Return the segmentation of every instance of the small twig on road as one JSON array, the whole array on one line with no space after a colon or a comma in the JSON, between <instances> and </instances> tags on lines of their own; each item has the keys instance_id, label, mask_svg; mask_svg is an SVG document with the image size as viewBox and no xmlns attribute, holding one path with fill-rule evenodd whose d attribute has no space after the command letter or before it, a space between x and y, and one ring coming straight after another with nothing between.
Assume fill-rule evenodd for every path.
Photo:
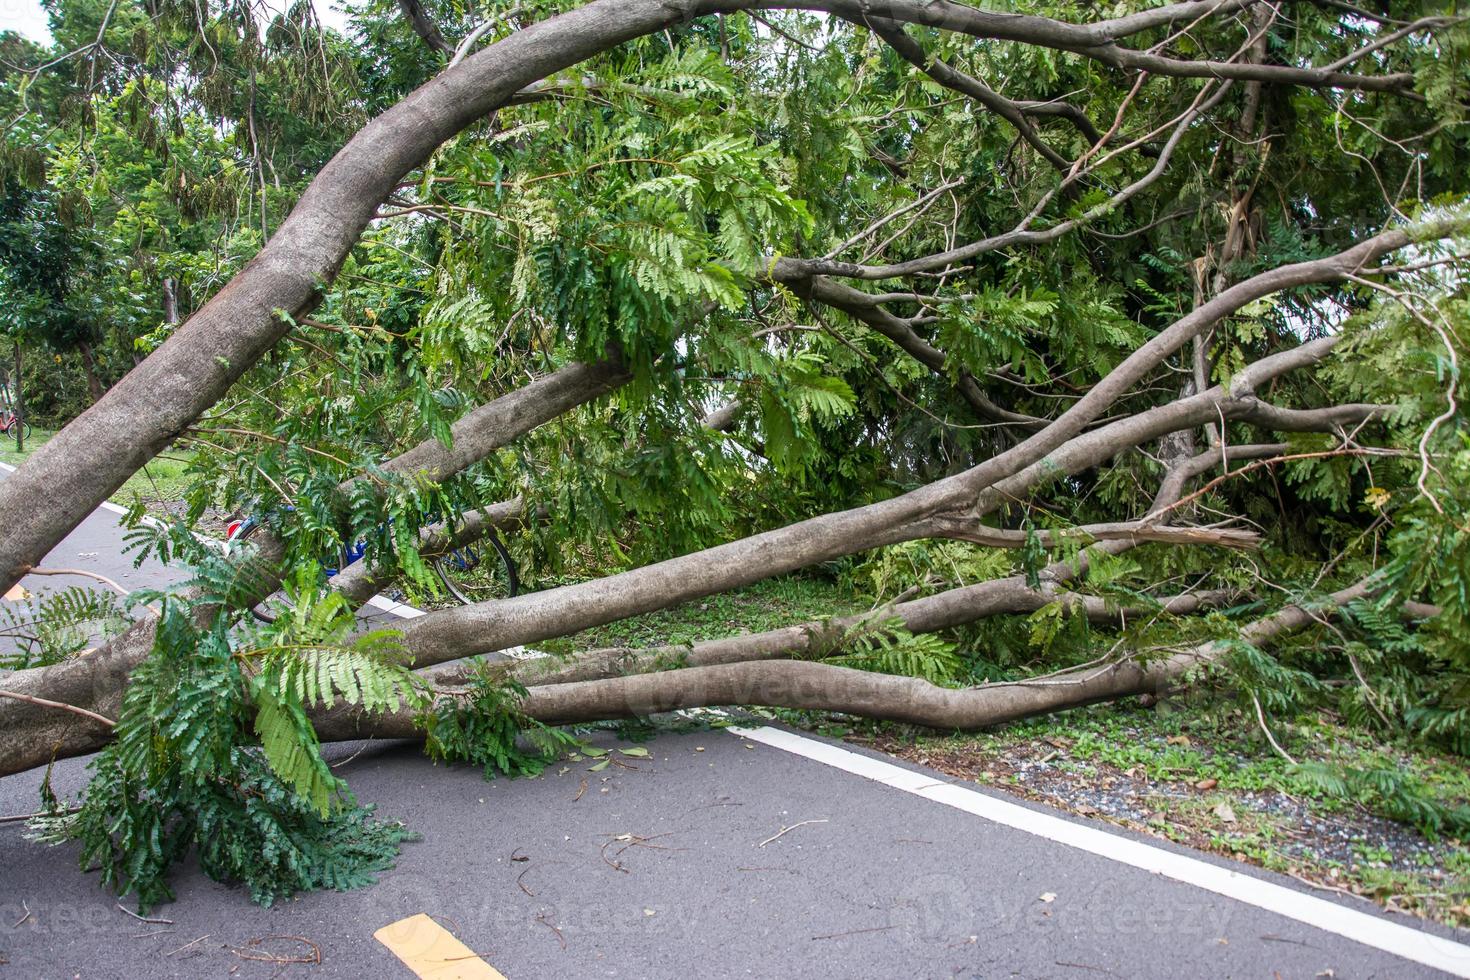
<instances>
[{"instance_id":1,"label":"small twig on road","mask_svg":"<svg viewBox=\"0 0 1470 980\"><path fill-rule=\"evenodd\" d=\"M738 867L736 870L740 872L755 872L778 871L794 874L799 874L798 870L784 867Z\"/></svg>"},{"instance_id":2,"label":"small twig on road","mask_svg":"<svg viewBox=\"0 0 1470 980\"><path fill-rule=\"evenodd\" d=\"M174 921L169 919L144 917L127 909L119 903L115 904L119 910L141 922L149 924L158 924L173 925Z\"/></svg>"},{"instance_id":3,"label":"small twig on road","mask_svg":"<svg viewBox=\"0 0 1470 980\"><path fill-rule=\"evenodd\" d=\"M574 798L573 802L579 801L585 793L588 787L588 781L585 777L581 779L579 788Z\"/></svg>"},{"instance_id":4,"label":"small twig on road","mask_svg":"<svg viewBox=\"0 0 1470 980\"><path fill-rule=\"evenodd\" d=\"M618 862L609 858L606 853L608 847L615 843L615 839L610 839L600 846L599 851L603 861L615 870L625 873L630 873L627 868L622 865Z\"/></svg>"},{"instance_id":5,"label":"small twig on road","mask_svg":"<svg viewBox=\"0 0 1470 980\"><path fill-rule=\"evenodd\" d=\"M557 926L545 918L545 913L540 913L535 920L551 929L558 939L563 950L567 948L566 941L562 932Z\"/></svg>"},{"instance_id":6,"label":"small twig on road","mask_svg":"<svg viewBox=\"0 0 1470 980\"><path fill-rule=\"evenodd\" d=\"M206 939L210 937L210 934L206 934L164 955L170 957L176 954L196 945Z\"/></svg>"},{"instance_id":7,"label":"small twig on road","mask_svg":"<svg viewBox=\"0 0 1470 980\"><path fill-rule=\"evenodd\" d=\"M259 953L244 948L232 947L231 952L240 959L281 964L321 964L321 951L318 945L305 937L290 935L272 935L250 940L246 945L254 947L264 942L277 939L298 942L310 947L311 953L298 956L288 956L267 952Z\"/></svg>"},{"instance_id":8,"label":"small twig on road","mask_svg":"<svg viewBox=\"0 0 1470 980\"><path fill-rule=\"evenodd\" d=\"M760 842L757 846L762 848L768 844L773 842L793 830L805 825L827 823L829 819L824 818L820 819L806 820L788 827L784 827L776 834Z\"/></svg>"},{"instance_id":9,"label":"small twig on road","mask_svg":"<svg viewBox=\"0 0 1470 980\"><path fill-rule=\"evenodd\" d=\"M26 572L27 576L33 575L44 576L73 576L90 578L106 585L125 596L129 595L130 591L111 578L88 570L63 568L59 569L48 569L32 567Z\"/></svg>"},{"instance_id":10,"label":"small twig on road","mask_svg":"<svg viewBox=\"0 0 1470 980\"><path fill-rule=\"evenodd\" d=\"M32 913L27 904L23 899L22 904L24 914L12 925L12 929L17 928L28 920L32 918Z\"/></svg>"},{"instance_id":11,"label":"small twig on road","mask_svg":"<svg viewBox=\"0 0 1470 980\"><path fill-rule=\"evenodd\" d=\"M0 816L0 824L27 821L40 817L53 816L54 814L48 811L39 811L34 813L9 815ZM71 814L80 812L82 806L76 805L59 812L65 814Z\"/></svg>"},{"instance_id":12,"label":"small twig on road","mask_svg":"<svg viewBox=\"0 0 1470 980\"><path fill-rule=\"evenodd\" d=\"M866 928L831 934L815 936L812 937L812 941L839 938L861 934L872 933L891 930L898 927L890 924L889 926Z\"/></svg>"},{"instance_id":13,"label":"small twig on road","mask_svg":"<svg viewBox=\"0 0 1470 980\"><path fill-rule=\"evenodd\" d=\"M370 738L365 740L362 746L345 759L335 762L329 764L329 768L336 769L348 765L357 758L373 744L373 740Z\"/></svg>"},{"instance_id":14,"label":"small twig on road","mask_svg":"<svg viewBox=\"0 0 1470 980\"><path fill-rule=\"evenodd\" d=\"M741 802L735 802L719 801L699 806L687 811L680 815L685 815L705 809L711 808L741 806L746 805Z\"/></svg>"}]
</instances>

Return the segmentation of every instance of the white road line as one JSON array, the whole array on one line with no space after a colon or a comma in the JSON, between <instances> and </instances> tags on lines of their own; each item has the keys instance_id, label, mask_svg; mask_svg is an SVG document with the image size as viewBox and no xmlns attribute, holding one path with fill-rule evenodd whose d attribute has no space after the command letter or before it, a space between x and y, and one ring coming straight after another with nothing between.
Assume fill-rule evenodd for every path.
<instances>
[{"instance_id":1,"label":"white road line","mask_svg":"<svg viewBox=\"0 0 1470 980\"><path fill-rule=\"evenodd\" d=\"M1187 883L1458 977L1470 978L1470 946L1389 921L1226 868L999 799L833 745L767 726L753 729L733 727L728 730L745 739L765 744L1039 837L1045 838L1115 861Z\"/></svg>"},{"instance_id":2,"label":"white road line","mask_svg":"<svg viewBox=\"0 0 1470 980\"><path fill-rule=\"evenodd\" d=\"M397 602L380 595L376 595L367 600L366 604L400 618L410 619L427 615L424 611L403 603Z\"/></svg>"}]
</instances>

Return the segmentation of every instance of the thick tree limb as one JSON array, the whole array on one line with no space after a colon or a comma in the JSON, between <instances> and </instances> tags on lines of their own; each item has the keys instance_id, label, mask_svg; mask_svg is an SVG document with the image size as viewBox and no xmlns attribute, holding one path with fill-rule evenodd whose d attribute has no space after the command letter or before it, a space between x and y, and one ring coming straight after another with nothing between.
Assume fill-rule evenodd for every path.
<instances>
[{"instance_id":1,"label":"thick tree limb","mask_svg":"<svg viewBox=\"0 0 1470 980\"><path fill-rule=\"evenodd\" d=\"M1141 662L1132 657L1097 668L1087 668L1042 679L961 689L942 688L920 679L892 676L803 661L748 662L530 688L521 709L543 723L572 723L715 705L755 705L833 711L942 729L974 730L1081 705L1143 693L1161 693L1189 673L1216 660L1228 647L1213 641L1159 662ZM1246 626L1240 635L1255 645L1309 624L1321 613L1290 605L1277 613ZM1335 609L1371 594L1362 582L1332 595Z\"/></svg>"},{"instance_id":2,"label":"thick tree limb","mask_svg":"<svg viewBox=\"0 0 1470 980\"><path fill-rule=\"evenodd\" d=\"M525 499L518 497L462 514L452 526L442 523L420 529L419 550L426 557L434 557L478 541L492 531L514 529L527 521ZM331 581L331 586L355 604L363 603L393 582L399 573L394 569L385 569L362 560L354 563L339 572Z\"/></svg>"},{"instance_id":3,"label":"thick tree limb","mask_svg":"<svg viewBox=\"0 0 1470 980\"><path fill-rule=\"evenodd\" d=\"M1260 547L1260 534L1242 529L1159 525L1155 526L1137 522L1086 525L1058 530L1037 530L1029 534L1025 531L990 527L975 521L947 518L935 518L927 525L935 536L961 540L992 548L1021 548L1026 546L1032 533L1041 547L1054 548L1068 541L1079 543L1102 541L1154 542L1176 544L1200 544L1239 549L1255 549Z\"/></svg>"},{"instance_id":4,"label":"thick tree limb","mask_svg":"<svg viewBox=\"0 0 1470 980\"><path fill-rule=\"evenodd\" d=\"M1148 29L1178 21L1123 17L1088 25L1066 24L1043 17L994 12L944 0L803 0L793 3L769 1L756 5L762 8L796 8L827 11L863 24L874 17L946 30L979 38L1012 40L1079 54L1114 67L1146 72L1156 76L1257 81L1317 88L1335 88L1382 92L1404 92L1414 84L1411 72L1369 76L1313 68L1212 60L1187 60L1126 48L1113 42ZM1160 9L1171 14L1192 6L1188 20L1224 11L1223 7L1176 4ZM1227 4L1230 11L1250 4Z\"/></svg>"},{"instance_id":5,"label":"thick tree limb","mask_svg":"<svg viewBox=\"0 0 1470 980\"><path fill-rule=\"evenodd\" d=\"M384 469L395 473L418 474L436 483L487 458L496 450L538 427L625 384L632 376L618 356L591 363L573 363L473 409L451 426L452 441L449 447L432 437L383 465Z\"/></svg>"},{"instance_id":6,"label":"thick tree limb","mask_svg":"<svg viewBox=\"0 0 1470 980\"><path fill-rule=\"evenodd\" d=\"M455 49L445 39L434 22L423 8L419 0L397 0L400 11L413 30L430 49L448 56L453 56Z\"/></svg>"}]
</instances>

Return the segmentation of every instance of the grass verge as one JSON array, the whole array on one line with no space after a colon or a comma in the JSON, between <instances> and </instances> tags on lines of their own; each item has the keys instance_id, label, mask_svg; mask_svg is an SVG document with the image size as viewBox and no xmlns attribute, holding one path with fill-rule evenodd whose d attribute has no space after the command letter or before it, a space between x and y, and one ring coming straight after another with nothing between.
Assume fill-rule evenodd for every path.
<instances>
[{"instance_id":1,"label":"grass verge","mask_svg":"<svg viewBox=\"0 0 1470 980\"><path fill-rule=\"evenodd\" d=\"M191 481L185 474L190 460L175 456L159 456L130 477L111 497L114 502L124 506L130 506L136 497L141 497L151 510L167 509L168 505L182 499ZM54 435L56 430L37 429L24 442L24 451L16 452L14 437L0 433L0 460L13 466L19 466Z\"/></svg>"}]
</instances>

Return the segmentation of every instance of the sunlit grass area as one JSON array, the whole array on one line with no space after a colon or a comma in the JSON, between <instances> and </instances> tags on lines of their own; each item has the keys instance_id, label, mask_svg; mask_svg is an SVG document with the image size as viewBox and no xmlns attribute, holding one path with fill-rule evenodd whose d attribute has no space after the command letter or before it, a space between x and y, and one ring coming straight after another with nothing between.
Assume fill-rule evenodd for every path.
<instances>
[{"instance_id":1,"label":"sunlit grass area","mask_svg":"<svg viewBox=\"0 0 1470 980\"><path fill-rule=\"evenodd\" d=\"M132 476L111 496L113 501L125 506L130 505L136 496L150 502L181 500L191 480L185 475L190 461L182 455L166 453L156 458ZM55 430L35 428L30 437L24 440L22 451L17 452L13 433L0 434L0 461L17 467L54 436Z\"/></svg>"}]
</instances>

